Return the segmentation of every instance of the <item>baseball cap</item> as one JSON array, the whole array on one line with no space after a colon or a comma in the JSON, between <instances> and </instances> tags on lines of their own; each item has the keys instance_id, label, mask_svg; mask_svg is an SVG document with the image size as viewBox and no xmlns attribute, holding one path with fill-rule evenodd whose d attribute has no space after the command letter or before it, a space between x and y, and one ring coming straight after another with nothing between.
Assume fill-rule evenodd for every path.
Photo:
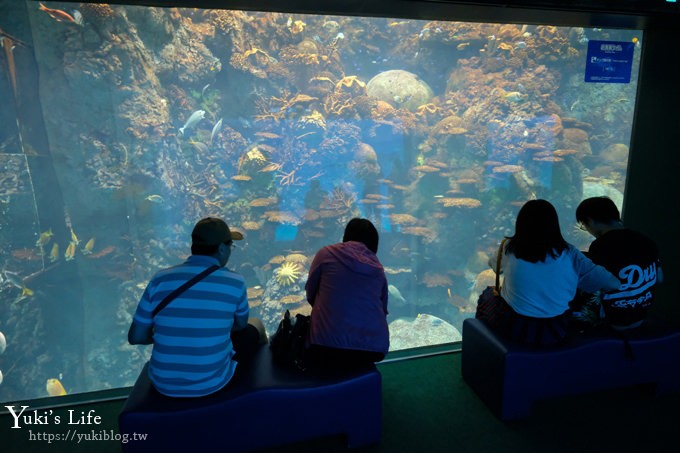
<instances>
[{"instance_id":1,"label":"baseball cap","mask_svg":"<svg viewBox=\"0 0 680 453\"><path fill-rule=\"evenodd\" d=\"M214 246L234 240L241 240L244 238L242 233L235 231L232 232L224 221L217 218L207 217L197 222L192 232L192 243L196 245L212 245Z\"/></svg>"}]
</instances>

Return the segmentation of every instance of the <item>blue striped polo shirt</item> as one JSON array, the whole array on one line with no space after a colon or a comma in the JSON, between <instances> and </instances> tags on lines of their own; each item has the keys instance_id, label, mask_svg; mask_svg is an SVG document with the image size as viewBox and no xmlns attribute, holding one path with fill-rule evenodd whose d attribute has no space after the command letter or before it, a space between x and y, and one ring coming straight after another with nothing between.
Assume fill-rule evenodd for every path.
<instances>
[{"instance_id":1,"label":"blue striped polo shirt","mask_svg":"<svg viewBox=\"0 0 680 453\"><path fill-rule=\"evenodd\" d=\"M219 265L218 259L209 256L192 255L184 263L158 272L150 281L140 301L134 316L134 322L153 328L153 348L148 369L150 379L158 391L164 395L176 397L196 397L208 395L220 389L227 384L234 374L237 364L232 358L234 354L230 336L232 327L242 328L247 325L249 310L244 279L241 275L222 267L195 284L171 302L152 319L152 311L168 294L211 265Z\"/></svg>"}]
</instances>

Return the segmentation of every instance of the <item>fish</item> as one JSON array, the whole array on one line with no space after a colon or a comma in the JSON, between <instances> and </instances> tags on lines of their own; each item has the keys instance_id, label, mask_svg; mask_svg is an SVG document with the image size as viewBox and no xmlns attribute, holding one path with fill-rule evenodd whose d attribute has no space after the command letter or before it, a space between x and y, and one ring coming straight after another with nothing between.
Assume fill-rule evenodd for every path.
<instances>
[{"instance_id":1,"label":"fish","mask_svg":"<svg viewBox=\"0 0 680 453\"><path fill-rule=\"evenodd\" d=\"M189 143L198 151L203 154L205 154L209 152L208 146L201 142L199 142L191 140Z\"/></svg>"},{"instance_id":2,"label":"fish","mask_svg":"<svg viewBox=\"0 0 680 453\"><path fill-rule=\"evenodd\" d=\"M72 15L76 24L80 26L84 26L83 17L79 10L75 9L72 11Z\"/></svg>"},{"instance_id":3,"label":"fish","mask_svg":"<svg viewBox=\"0 0 680 453\"><path fill-rule=\"evenodd\" d=\"M57 243L54 243L50 253L49 256L49 261L53 263L57 261L59 257L59 247Z\"/></svg>"},{"instance_id":4,"label":"fish","mask_svg":"<svg viewBox=\"0 0 680 453\"><path fill-rule=\"evenodd\" d=\"M215 135L221 130L222 126L222 118L220 118L215 124L212 129L210 139L210 144L212 147L213 140Z\"/></svg>"},{"instance_id":5,"label":"fish","mask_svg":"<svg viewBox=\"0 0 680 453\"><path fill-rule=\"evenodd\" d=\"M216 71L218 72L221 71L222 65L220 60L216 58L215 58L210 66L210 70L211 72Z\"/></svg>"},{"instance_id":6,"label":"fish","mask_svg":"<svg viewBox=\"0 0 680 453\"><path fill-rule=\"evenodd\" d=\"M195 127L201 120L205 118L206 111L202 110L194 111L185 123L184 126L179 129L179 134L183 136L185 131L186 130Z\"/></svg>"},{"instance_id":7,"label":"fish","mask_svg":"<svg viewBox=\"0 0 680 453\"><path fill-rule=\"evenodd\" d=\"M164 202L164 200L162 196L157 194L153 194L146 197L145 200L149 201L153 203L157 203L160 204Z\"/></svg>"},{"instance_id":8,"label":"fish","mask_svg":"<svg viewBox=\"0 0 680 453\"><path fill-rule=\"evenodd\" d=\"M344 39L345 37L344 33L340 32L333 38L333 39L330 44L331 47L335 46L339 41Z\"/></svg>"},{"instance_id":9,"label":"fish","mask_svg":"<svg viewBox=\"0 0 680 453\"><path fill-rule=\"evenodd\" d=\"M55 378L47 379L46 386L46 390L49 396L60 396L67 395L66 391L59 379Z\"/></svg>"},{"instance_id":10,"label":"fish","mask_svg":"<svg viewBox=\"0 0 680 453\"><path fill-rule=\"evenodd\" d=\"M70 23L77 24L77 23L73 16L62 10L56 9L51 9L46 7L41 3L39 3L39 10L43 11L55 20L59 22Z\"/></svg>"},{"instance_id":11,"label":"fish","mask_svg":"<svg viewBox=\"0 0 680 453\"><path fill-rule=\"evenodd\" d=\"M411 99L412 95L408 95L402 98L402 97L398 95L394 95L396 96L393 96L393 99L396 103L401 104L408 102Z\"/></svg>"},{"instance_id":12,"label":"fish","mask_svg":"<svg viewBox=\"0 0 680 453\"><path fill-rule=\"evenodd\" d=\"M6 281L16 288L21 289L25 287L23 279L17 273L4 270L2 273Z\"/></svg>"},{"instance_id":13,"label":"fish","mask_svg":"<svg viewBox=\"0 0 680 453\"><path fill-rule=\"evenodd\" d=\"M210 84L207 84L202 88L201 93L201 97L204 98L205 96L205 94L206 90L210 87Z\"/></svg>"},{"instance_id":14,"label":"fish","mask_svg":"<svg viewBox=\"0 0 680 453\"><path fill-rule=\"evenodd\" d=\"M89 256L87 257L90 258L100 258L104 256L108 255L116 250L114 246L108 246L96 253Z\"/></svg>"},{"instance_id":15,"label":"fish","mask_svg":"<svg viewBox=\"0 0 680 453\"><path fill-rule=\"evenodd\" d=\"M405 20L403 21L395 21L388 23L388 26L391 27L399 26L408 24L410 22Z\"/></svg>"},{"instance_id":16,"label":"fish","mask_svg":"<svg viewBox=\"0 0 680 453\"><path fill-rule=\"evenodd\" d=\"M85 246L81 251L84 255L88 255L93 253L92 252L95 242L95 238L94 237L89 239Z\"/></svg>"},{"instance_id":17,"label":"fish","mask_svg":"<svg viewBox=\"0 0 680 453\"><path fill-rule=\"evenodd\" d=\"M75 256L76 244L75 242L71 241L68 246L65 252L65 260L68 261L73 260Z\"/></svg>"},{"instance_id":18,"label":"fish","mask_svg":"<svg viewBox=\"0 0 680 453\"><path fill-rule=\"evenodd\" d=\"M20 297L23 298L30 297L34 295L34 291L25 286L22 288L22 292Z\"/></svg>"},{"instance_id":19,"label":"fish","mask_svg":"<svg viewBox=\"0 0 680 453\"><path fill-rule=\"evenodd\" d=\"M0 333L0 354L4 353L5 350L7 345L6 339L5 335L1 332Z\"/></svg>"},{"instance_id":20,"label":"fish","mask_svg":"<svg viewBox=\"0 0 680 453\"><path fill-rule=\"evenodd\" d=\"M518 91L511 91L513 92L508 92L504 94L504 98L509 101L514 102L520 102L524 100L525 99L525 95Z\"/></svg>"},{"instance_id":21,"label":"fish","mask_svg":"<svg viewBox=\"0 0 680 453\"><path fill-rule=\"evenodd\" d=\"M34 248L25 248L23 249L12 250L11 254L14 257L21 260L34 261L41 260L44 253L41 247L39 254Z\"/></svg>"},{"instance_id":22,"label":"fish","mask_svg":"<svg viewBox=\"0 0 680 453\"><path fill-rule=\"evenodd\" d=\"M0 372L0 383L1 385L4 379L1 369Z\"/></svg>"},{"instance_id":23,"label":"fish","mask_svg":"<svg viewBox=\"0 0 680 453\"><path fill-rule=\"evenodd\" d=\"M45 246L48 242L49 243L53 235L51 228L50 229L40 234L39 238L36 242L36 246L41 247Z\"/></svg>"},{"instance_id":24,"label":"fish","mask_svg":"<svg viewBox=\"0 0 680 453\"><path fill-rule=\"evenodd\" d=\"M79 245L80 242L74 231L72 227L70 227L71 241L75 243L75 245Z\"/></svg>"},{"instance_id":25,"label":"fish","mask_svg":"<svg viewBox=\"0 0 680 453\"><path fill-rule=\"evenodd\" d=\"M462 50L469 46L470 46L470 42L465 42L457 45L457 50Z\"/></svg>"},{"instance_id":26,"label":"fish","mask_svg":"<svg viewBox=\"0 0 680 453\"><path fill-rule=\"evenodd\" d=\"M399 302L404 304L408 303L406 301L400 292L398 288L393 285L388 285L388 291L389 295Z\"/></svg>"}]
</instances>

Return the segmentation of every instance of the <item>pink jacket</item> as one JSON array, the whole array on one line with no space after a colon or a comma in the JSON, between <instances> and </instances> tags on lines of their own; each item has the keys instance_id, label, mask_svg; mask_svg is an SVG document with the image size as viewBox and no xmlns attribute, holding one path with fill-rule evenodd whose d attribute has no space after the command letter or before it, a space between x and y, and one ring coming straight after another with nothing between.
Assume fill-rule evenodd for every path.
<instances>
[{"instance_id":1,"label":"pink jacket","mask_svg":"<svg viewBox=\"0 0 680 453\"><path fill-rule=\"evenodd\" d=\"M360 350L387 353L389 348L389 335L387 317L388 287L383 267L375 254L361 242L349 241L327 246L318 251L311 265L306 287L307 300L312 307L309 343L335 348Z\"/></svg>"}]
</instances>

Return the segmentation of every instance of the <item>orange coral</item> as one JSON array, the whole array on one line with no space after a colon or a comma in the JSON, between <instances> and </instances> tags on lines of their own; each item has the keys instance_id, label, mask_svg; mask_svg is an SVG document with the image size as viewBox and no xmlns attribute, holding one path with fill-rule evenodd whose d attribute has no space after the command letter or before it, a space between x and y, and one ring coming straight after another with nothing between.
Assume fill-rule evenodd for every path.
<instances>
[{"instance_id":1,"label":"orange coral","mask_svg":"<svg viewBox=\"0 0 680 453\"><path fill-rule=\"evenodd\" d=\"M80 9L84 16L89 19L97 18L101 19L105 19L110 18L114 15L114 11L110 5L106 4L94 4L84 3L80 5Z\"/></svg>"},{"instance_id":2,"label":"orange coral","mask_svg":"<svg viewBox=\"0 0 680 453\"><path fill-rule=\"evenodd\" d=\"M502 166L497 166L492 169L493 174L494 173L517 173L523 170L525 168L519 165L500 165Z\"/></svg>"},{"instance_id":3,"label":"orange coral","mask_svg":"<svg viewBox=\"0 0 680 453\"><path fill-rule=\"evenodd\" d=\"M267 262L270 264L280 264L284 262L285 261L285 257L282 255L277 255L273 257Z\"/></svg>"},{"instance_id":4,"label":"orange coral","mask_svg":"<svg viewBox=\"0 0 680 453\"><path fill-rule=\"evenodd\" d=\"M260 229L261 227L259 223L258 222L250 221L246 221L242 223L242 227L246 230L251 231L255 231Z\"/></svg>"},{"instance_id":5,"label":"orange coral","mask_svg":"<svg viewBox=\"0 0 680 453\"><path fill-rule=\"evenodd\" d=\"M412 226L410 227L406 227L402 228L401 232L406 234L423 237L426 242L431 242L436 239L436 232L430 228L424 227L418 227Z\"/></svg>"},{"instance_id":6,"label":"orange coral","mask_svg":"<svg viewBox=\"0 0 680 453\"><path fill-rule=\"evenodd\" d=\"M409 214L392 214L389 216L391 220L395 225L413 225L417 223L418 219L413 216Z\"/></svg>"},{"instance_id":7,"label":"orange coral","mask_svg":"<svg viewBox=\"0 0 680 453\"><path fill-rule=\"evenodd\" d=\"M388 200L389 198L390 197L380 194L366 194L365 197L370 199L383 200Z\"/></svg>"},{"instance_id":8,"label":"orange coral","mask_svg":"<svg viewBox=\"0 0 680 453\"><path fill-rule=\"evenodd\" d=\"M285 260L290 262L302 264L308 263L307 262L309 258L306 256L302 254L298 253L291 253L285 257Z\"/></svg>"},{"instance_id":9,"label":"orange coral","mask_svg":"<svg viewBox=\"0 0 680 453\"><path fill-rule=\"evenodd\" d=\"M250 308L254 308L259 306L262 304L262 300L259 298L255 298L253 299L249 299L248 304Z\"/></svg>"},{"instance_id":10,"label":"orange coral","mask_svg":"<svg viewBox=\"0 0 680 453\"><path fill-rule=\"evenodd\" d=\"M560 162L564 160L563 158L554 156L549 156L545 157L534 157L533 159L534 161L545 162L551 162L555 163L556 162Z\"/></svg>"},{"instance_id":11,"label":"orange coral","mask_svg":"<svg viewBox=\"0 0 680 453\"><path fill-rule=\"evenodd\" d=\"M303 215L303 219L307 221L313 221L317 220L320 216L319 216L318 212L312 209L306 209Z\"/></svg>"},{"instance_id":12,"label":"orange coral","mask_svg":"<svg viewBox=\"0 0 680 453\"><path fill-rule=\"evenodd\" d=\"M459 116L452 115L443 119L436 124L433 128L433 135L457 135L466 133L468 131L463 126L463 121Z\"/></svg>"},{"instance_id":13,"label":"orange coral","mask_svg":"<svg viewBox=\"0 0 680 453\"><path fill-rule=\"evenodd\" d=\"M460 198L447 197L436 200L440 203L445 207L454 207L475 208L481 206L481 202L479 200L471 198Z\"/></svg>"},{"instance_id":14,"label":"orange coral","mask_svg":"<svg viewBox=\"0 0 680 453\"><path fill-rule=\"evenodd\" d=\"M295 225L299 225L300 221L297 216L290 212L286 211L268 211L264 213L265 218L270 222L277 223Z\"/></svg>"},{"instance_id":15,"label":"orange coral","mask_svg":"<svg viewBox=\"0 0 680 453\"><path fill-rule=\"evenodd\" d=\"M451 279L447 275L441 274L434 274L427 272L424 276L423 280L426 286L430 288L443 286L446 287L451 287L452 283Z\"/></svg>"},{"instance_id":16,"label":"orange coral","mask_svg":"<svg viewBox=\"0 0 680 453\"><path fill-rule=\"evenodd\" d=\"M589 141L588 134L586 131L576 128L565 128L563 131L563 136L565 140L575 143L580 143Z\"/></svg>"},{"instance_id":17,"label":"orange coral","mask_svg":"<svg viewBox=\"0 0 680 453\"><path fill-rule=\"evenodd\" d=\"M571 149L558 149L553 152L553 155L556 156L560 157L570 155L577 154L578 152L577 150Z\"/></svg>"},{"instance_id":18,"label":"orange coral","mask_svg":"<svg viewBox=\"0 0 680 453\"><path fill-rule=\"evenodd\" d=\"M295 304L303 302L305 300L305 296L301 294L294 294L290 295L287 295L280 298L279 300L281 304Z\"/></svg>"},{"instance_id":19,"label":"orange coral","mask_svg":"<svg viewBox=\"0 0 680 453\"><path fill-rule=\"evenodd\" d=\"M263 207L270 206L276 203L278 198L274 197L268 197L266 198L257 198L252 200L249 204L249 206L254 207Z\"/></svg>"},{"instance_id":20,"label":"orange coral","mask_svg":"<svg viewBox=\"0 0 680 453\"><path fill-rule=\"evenodd\" d=\"M431 173L438 172L441 170L438 168L433 166L427 165L418 165L420 166L413 167L413 170L426 173Z\"/></svg>"}]
</instances>

